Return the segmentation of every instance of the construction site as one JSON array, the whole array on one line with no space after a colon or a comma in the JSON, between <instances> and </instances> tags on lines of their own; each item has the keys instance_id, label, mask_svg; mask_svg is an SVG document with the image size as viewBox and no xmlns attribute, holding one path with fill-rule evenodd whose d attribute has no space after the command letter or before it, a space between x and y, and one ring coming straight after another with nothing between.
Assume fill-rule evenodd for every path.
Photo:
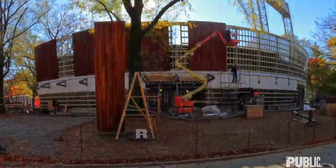
<instances>
[{"instance_id":1,"label":"construction site","mask_svg":"<svg viewBox=\"0 0 336 168\"><path fill-rule=\"evenodd\" d=\"M43 43L35 48L35 61L40 103L40 111L48 111L45 121L38 122L58 123L67 130L60 131L55 127L53 134L58 134L51 141L57 145L57 159L79 159L83 162L90 162L95 157L115 163L111 158L132 159L146 158L141 161L170 160L180 160L205 157L225 156L281 149L334 140L336 124L332 111L326 116L320 115L312 109L305 109L304 100L307 81L307 62L309 58L308 52L295 40L289 7L284 0L278 2L258 0L251 0L250 5L238 0L245 13L254 13L253 28L240 27L224 23L196 21L180 22L158 22L166 26L155 27L141 42L142 71L135 72L130 79L129 66L136 63L129 63L129 57L127 24L121 21L111 22L95 22L93 29L77 32L67 37ZM273 35L268 25L266 5L270 5L282 16L285 36ZM9 140L14 155L37 156L39 153L30 149L14 149L18 142ZM149 141L139 141L135 138L135 130L147 128ZM70 126L65 126L65 122L71 121L67 116L78 116ZM49 147L53 151L55 147ZM49 153L45 151L40 154Z\"/></svg>"},{"instance_id":2,"label":"construction site","mask_svg":"<svg viewBox=\"0 0 336 168\"><path fill-rule=\"evenodd\" d=\"M267 21L263 20L256 24L262 24L267 33L261 33L257 30L229 25L224 23L202 22L193 21L182 23L172 23L168 26L147 37L142 43L142 49L145 54L142 59L143 71L141 72L142 84L148 96L160 96L160 111L168 111L174 104L174 96L182 96L188 92L193 92L186 97L199 101L204 101L199 106L210 105L215 105L227 107L233 107L237 105L238 101L248 96L253 97L253 92L258 92L264 96L265 110L272 111L291 110L302 107L306 80L306 70L308 55L304 48L292 40L293 34L288 5L282 5L280 12L283 16L284 26L287 37L282 37L269 33ZM48 100L55 99L60 102L61 107L66 105L69 113L96 113L96 91L94 57L97 49L97 41L105 39L95 39L93 34L88 31L83 31L61 39L46 42L36 48L36 58L37 76L39 84L39 95L41 99L41 107L46 109ZM125 79L120 83L124 86L114 86L121 90L129 88L129 83L126 58L122 58L121 62L126 62L122 72L125 75L118 80ZM231 69L234 65L237 70L237 81L233 82L233 76ZM228 29L231 33L232 41L227 42L226 33ZM212 75L213 79L204 83L205 74ZM261 2L260 17L268 17L263 15L262 7L266 4ZM196 47L197 43L209 38L202 46ZM193 50L193 55L187 54L190 50ZM210 36L217 31L219 35ZM153 107L158 105L150 103Z\"/></svg>"}]
</instances>

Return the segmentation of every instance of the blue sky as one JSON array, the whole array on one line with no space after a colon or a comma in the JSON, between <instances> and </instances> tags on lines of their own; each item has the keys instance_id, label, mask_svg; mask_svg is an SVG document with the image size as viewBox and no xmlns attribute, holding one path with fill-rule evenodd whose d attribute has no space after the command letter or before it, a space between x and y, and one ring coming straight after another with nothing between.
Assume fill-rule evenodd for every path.
<instances>
[{"instance_id":1,"label":"blue sky","mask_svg":"<svg viewBox=\"0 0 336 168\"><path fill-rule=\"evenodd\" d=\"M285 0L289 3L290 10L292 17L292 21L294 32L294 34L300 38L311 38L311 33L316 29L315 22L316 18L327 16L330 10L335 4L335 0ZM247 27L246 23L244 23L244 18L243 14L238 11L237 7L232 6L232 0L230 4L229 0L228 0L194 0L200 3L193 3L194 12L190 15L190 20L208 21L223 22L229 25L243 26ZM281 15L278 13L271 7L267 3L267 10L270 32L276 34L280 35L284 34L284 29Z\"/></svg>"},{"instance_id":2,"label":"blue sky","mask_svg":"<svg viewBox=\"0 0 336 168\"><path fill-rule=\"evenodd\" d=\"M335 5L336 0L285 0L289 5L292 17L292 22L295 35L299 37L299 39L304 38L310 39L313 31L316 30L315 21L318 18L327 16L330 11ZM233 25L247 27L249 26L244 22L244 17L243 13L239 12L236 6L231 5L234 0L193 0L193 7L194 11L190 14L190 18L187 20L208 21L221 22L225 23L229 25ZM271 7L267 3L267 10L270 32L274 34L280 35L284 34L284 29L281 15L278 13ZM69 0L56 0L59 2L65 2Z\"/></svg>"}]
</instances>

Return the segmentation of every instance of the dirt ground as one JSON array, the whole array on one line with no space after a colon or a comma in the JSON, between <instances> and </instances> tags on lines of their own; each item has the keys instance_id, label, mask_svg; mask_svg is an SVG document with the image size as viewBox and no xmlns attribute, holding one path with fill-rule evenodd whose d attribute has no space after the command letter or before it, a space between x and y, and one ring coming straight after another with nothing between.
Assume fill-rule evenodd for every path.
<instances>
[{"instance_id":1,"label":"dirt ground","mask_svg":"<svg viewBox=\"0 0 336 168\"><path fill-rule=\"evenodd\" d=\"M298 146L312 143L314 141L324 141L334 138L334 131L335 119L324 116L316 116L316 121L323 124L322 126L313 127L305 125L299 122L292 121L293 117L289 112L283 112L281 113L269 113L265 114L265 118L250 121L243 118L237 118L222 120L201 121L197 123L190 121L185 121L162 118L158 121L156 136L155 140L143 141L136 141L132 139L136 128L147 128L146 124L143 118L128 118L126 121L126 132L130 133L121 136L119 141L115 141L115 135L98 133L96 127L96 121L86 124L82 128L83 159L87 160L102 159L131 159L161 157L163 158L171 156L204 155L212 153L219 153L238 150L248 147L256 147L274 149ZM70 158L77 159L81 158L80 133L78 126L64 132L57 142L60 147L60 151L59 156L61 160Z\"/></svg>"},{"instance_id":2,"label":"dirt ground","mask_svg":"<svg viewBox=\"0 0 336 168\"><path fill-rule=\"evenodd\" d=\"M60 133L73 127L84 123L90 121L94 120L95 117L53 117L49 116L29 115L0 115L0 145L5 147L7 152L17 155L30 156L38 157L40 156L51 157L57 154L58 148L58 144L54 142Z\"/></svg>"},{"instance_id":3,"label":"dirt ground","mask_svg":"<svg viewBox=\"0 0 336 168\"><path fill-rule=\"evenodd\" d=\"M82 129L82 139L83 159L87 162L107 161L123 159L144 159L154 158L162 161L168 158L189 158L196 154L197 157L216 156L219 152L222 155L229 155L247 152L261 152L257 150L266 150L298 146L332 139L334 137L335 119L317 115L316 119L322 126L313 127L305 125L299 122L292 121L293 117L289 112L284 112L280 113L266 113L264 119L248 120L240 117L231 119L203 121L196 122L192 121L176 120L161 117L158 122L155 140L141 141L137 141L133 140L134 132L136 128L148 128L143 118L127 118L126 123L126 134L122 134L119 141L115 141L115 134L103 134L97 132L95 117L70 117L32 116L8 116L0 115L0 145L5 143L8 152L17 156L34 157L48 157L64 163L81 160L81 142L80 129L79 125L83 124Z\"/></svg>"}]
</instances>

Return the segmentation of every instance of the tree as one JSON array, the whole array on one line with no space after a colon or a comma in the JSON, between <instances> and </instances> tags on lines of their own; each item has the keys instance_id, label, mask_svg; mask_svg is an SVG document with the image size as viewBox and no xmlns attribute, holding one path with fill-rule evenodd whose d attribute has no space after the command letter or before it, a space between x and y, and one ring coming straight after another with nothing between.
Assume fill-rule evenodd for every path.
<instances>
[{"instance_id":1,"label":"tree","mask_svg":"<svg viewBox=\"0 0 336 168\"><path fill-rule=\"evenodd\" d=\"M170 14L176 12L174 16L178 16L184 11L191 10L191 3L187 0L133 0L135 1L127 0L73 0L73 3L80 7L83 11L91 13L94 15L104 15L111 21L125 21L130 22L128 29L129 35L130 35L128 40L129 50L128 60L129 68L129 81L132 81L133 76L135 71L142 71L141 43L143 39L157 24L162 17L166 14ZM141 94L138 86L133 89L134 94ZM144 23L142 21L143 19L151 21ZM142 104L140 101L138 104Z\"/></svg>"},{"instance_id":2,"label":"tree","mask_svg":"<svg viewBox=\"0 0 336 168\"><path fill-rule=\"evenodd\" d=\"M326 17L322 18L318 18L315 23L316 23L317 29L315 33L314 34L315 39L319 42L317 43L322 46L322 48L326 51L326 55L331 62L332 60L334 64L336 60L336 4L335 6Z\"/></svg>"},{"instance_id":3,"label":"tree","mask_svg":"<svg viewBox=\"0 0 336 168\"><path fill-rule=\"evenodd\" d=\"M105 13L111 21L119 21L123 20L126 21L130 20L130 27L129 34L130 32L129 45L129 65L130 79L132 79L134 72L142 70L141 47L141 42L147 33L151 31L158 22L163 16L166 13L177 11L187 11L185 10L180 10L189 6L191 10L191 4L186 0L137 0L133 1L129 0L74 0L72 1L85 11L89 11L95 14L101 14ZM142 18L148 19L152 21L148 24L142 24ZM151 8L151 4L153 4L156 6ZM175 5L180 2L182 2L178 5Z\"/></svg>"},{"instance_id":4,"label":"tree","mask_svg":"<svg viewBox=\"0 0 336 168\"><path fill-rule=\"evenodd\" d=\"M37 94L37 83L36 79L35 58L35 52L34 48L42 42L39 38L39 37L33 34L32 31L28 31L24 33L19 37L14 40L14 44L11 52L13 56L14 64L16 68L16 71L12 78L16 77L17 81L24 82L28 87L31 91L32 97L33 97L32 102L33 100L32 104L34 105L34 99Z\"/></svg>"},{"instance_id":5,"label":"tree","mask_svg":"<svg viewBox=\"0 0 336 168\"><path fill-rule=\"evenodd\" d=\"M72 34L77 31L79 31L88 27L88 19L78 11L78 9L74 5L69 3L63 4L59 4L55 3L52 1L47 1L48 4L50 4L51 8L49 12L41 18L41 20L39 26L40 32L49 40L57 39L59 38L68 36Z\"/></svg>"},{"instance_id":6,"label":"tree","mask_svg":"<svg viewBox=\"0 0 336 168\"><path fill-rule=\"evenodd\" d=\"M36 80L35 59L35 52L34 48L39 44L42 43L38 36L34 35L29 31L22 34L19 38L15 39L14 44L12 51L13 56L14 60L14 64L17 68L17 70L16 74L19 74L21 80L25 82L26 82L29 87L31 88L36 87L37 83ZM26 73L26 76L22 75Z\"/></svg>"},{"instance_id":7,"label":"tree","mask_svg":"<svg viewBox=\"0 0 336 168\"><path fill-rule=\"evenodd\" d=\"M323 58L323 57L325 54L321 49L319 45L315 42L314 45L309 46L311 52L310 56L313 58Z\"/></svg>"},{"instance_id":8,"label":"tree","mask_svg":"<svg viewBox=\"0 0 336 168\"><path fill-rule=\"evenodd\" d=\"M331 65L329 60L325 57L325 54L316 42L314 45L310 46L312 52L311 57L308 62L307 83L307 92L313 97L324 95L332 95L336 94L336 84L335 86L336 78L336 71L334 70L334 66L332 63Z\"/></svg>"},{"instance_id":9,"label":"tree","mask_svg":"<svg viewBox=\"0 0 336 168\"><path fill-rule=\"evenodd\" d=\"M0 33L1 31L0 38L0 74L3 75L0 81L0 113L4 111L4 99L3 101L4 94L3 90L4 84L4 77L9 73L12 60L12 55L11 51L13 46L14 40L27 31L32 27L38 23L40 19L48 10L48 9L45 3L40 3L39 1L29 0L6 0L0 2Z\"/></svg>"},{"instance_id":10,"label":"tree","mask_svg":"<svg viewBox=\"0 0 336 168\"><path fill-rule=\"evenodd\" d=\"M32 91L31 90L27 84L28 83L23 82L20 77L21 73L16 73L13 77L13 78L5 80L5 84L6 96L7 97L12 100L16 99L15 98L15 96L25 95L31 95Z\"/></svg>"}]
</instances>

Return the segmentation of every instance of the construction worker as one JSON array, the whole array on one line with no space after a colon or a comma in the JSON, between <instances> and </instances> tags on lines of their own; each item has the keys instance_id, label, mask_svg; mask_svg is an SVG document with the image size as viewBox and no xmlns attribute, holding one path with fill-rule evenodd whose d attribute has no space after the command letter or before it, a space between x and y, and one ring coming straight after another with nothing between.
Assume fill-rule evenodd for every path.
<instances>
[{"instance_id":1,"label":"construction worker","mask_svg":"<svg viewBox=\"0 0 336 168\"><path fill-rule=\"evenodd\" d=\"M231 67L231 71L233 74L233 78L232 83L235 82L237 82L237 68L236 63L235 65Z\"/></svg>"},{"instance_id":2,"label":"construction worker","mask_svg":"<svg viewBox=\"0 0 336 168\"><path fill-rule=\"evenodd\" d=\"M227 34L225 34L227 42L230 42L231 40L231 32L228 28L228 31L227 29L225 33Z\"/></svg>"}]
</instances>

